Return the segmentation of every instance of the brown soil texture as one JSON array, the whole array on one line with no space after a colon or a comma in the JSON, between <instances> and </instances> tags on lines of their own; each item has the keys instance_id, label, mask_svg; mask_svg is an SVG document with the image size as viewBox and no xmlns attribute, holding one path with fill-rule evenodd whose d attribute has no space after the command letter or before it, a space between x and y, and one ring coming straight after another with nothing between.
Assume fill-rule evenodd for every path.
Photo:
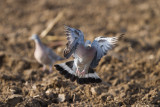
<instances>
[{"instance_id":1,"label":"brown soil texture","mask_svg":"<svg viewBox=\"0 0 160 107\"><path fill-rule=\"evenodd\" d=\"M0 7L0 107L20 106L31 107L76 106L135 106L139 107L144 106L160 106L160 0L78 0L1 0ZM51 47L55 52L61 56L63 56L63 49L65 48L66 38L64 32L64 24L82 30L85 35L85 39L93 40L95 37L102 36L113 36L125 33L124 38L119 41L118 45L105 56L101 60L96 69L98 75L102 78L103 82L98 84L94 84L80 85L75 82L72 82L66 79L57 72L54 67L53 74L42 70L42 65L38 64L33 55L34 49L34 42L27 39L34 33L40 34L59 13L63 12L63 15L46 37L40 39L47 45ZM62 63L62 61L57 62L58 63Z\"/></svg>"}]
</instances>

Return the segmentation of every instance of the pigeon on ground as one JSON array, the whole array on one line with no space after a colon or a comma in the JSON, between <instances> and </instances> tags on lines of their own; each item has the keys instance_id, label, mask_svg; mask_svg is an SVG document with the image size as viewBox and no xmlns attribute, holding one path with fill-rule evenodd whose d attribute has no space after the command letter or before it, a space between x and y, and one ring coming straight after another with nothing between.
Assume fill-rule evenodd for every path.
<instances>
[{"instance_id":1,"label":"pigeon on ground","mask_svg":"<svg viewBox=\"0 0 160 107\"><path fill-rule=\"evenodd\" d=\"M43 69L45 72L46 68L46 65L49 65L49 71L51 74L52 70L52 66L55 61L61 60L64 58L62 58L55 53L53 52L51 48L49 48L43 44L38 36L39 35L33 34L30 38L30 39L35 41L35 47L34 56L37 61L41 64L43 65Z\"/></svg>"},{"instance_id":2,"label":"pigeon on ground","mask_svg":"<svg viewBox=\"0 0 160 107\"><path fill-rule=\"evenodd\" d=\"M113 48L113 47L117 42L120 37L122 37L123 34L119 36L111 37L97 37L92 43L88 40L87 39L85 43L84 40L84 34L80 30L66 26L65 26L68 43L67 42L66 47L64 50L64 57L68 59L71 55L74 57L74 61L71 61L59 64L56 64L55 67L58 71L68 79L69 79L72 81L78 80L77 81L77 83L81 84L94 83L98 83L102 82L101 78L98 76L94 70L98 64L101 58L105 55L106 55L109 50Z\"/></svg>"}]
</instances>

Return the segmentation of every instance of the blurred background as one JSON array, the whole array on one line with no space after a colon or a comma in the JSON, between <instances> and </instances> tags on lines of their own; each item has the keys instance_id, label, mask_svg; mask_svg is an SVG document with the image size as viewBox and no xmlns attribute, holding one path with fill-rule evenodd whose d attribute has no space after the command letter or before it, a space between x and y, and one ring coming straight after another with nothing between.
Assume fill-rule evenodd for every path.
<instances>
[{"instance_id":1,"label":"blurred background","mask_svg":"<svg viewBox=\"0 0 160 107\"><path fill-rule=\"evenodd\" d=\"M97 105L101 106L108 105L112 106L131 105L139 105L137 106L147 105L151 106L153 105L160 106L160 48L160 1L156 0L92 0L94 1L86 0L10 0L1 0L0 7L0 84L0 106L12 105L13 106L17 105L28 106L51 106L72 105L76 106L81 105ZM79 29L84 32L85 39L93 41L96 36L115 36L124 33L125 35L123 39L119 41L118 45L105 56L100 62L96 70L99 75L103 80L103 84L82 85L78 85L67 80L62 76L58 74L56 70L51 74L41 71L42 66L36 62L33 55L34 49L34 42L29 40L30 36L35 33L40 35L42 41L48 46L61 56L63 56L63 50L67 41L64 30L64 25L66 25Z\"/></svg>"}]
</instances>

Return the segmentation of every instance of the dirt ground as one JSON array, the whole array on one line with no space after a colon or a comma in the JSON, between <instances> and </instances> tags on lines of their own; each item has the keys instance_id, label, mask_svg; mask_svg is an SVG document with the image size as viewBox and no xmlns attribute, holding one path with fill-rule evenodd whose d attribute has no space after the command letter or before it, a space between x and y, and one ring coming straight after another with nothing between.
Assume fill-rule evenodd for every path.
<instances>
[{"instance_id":1,"label":"dirt ground","mask_svg":"<svg viewBox=\"0 0 160 107\"><path fill-rule=\"evenodd\" d=\"M15 0L1 0L0 7L0 107L21 106L32 107L75 106L134 106L138 107L145 106L160 106L160 27L160 0L96 0L92 1L88 0ZM33 54L34 50L34 42L27 39L34 33L40 34L59 13L63 13L63 15L46 37L40 39L47 45L51 47L55 52L61 56L63 56L63 50L65 47L66 40L64 32L64 24L82 30L85 35L85 39L93 40L96 36L113 36L118 34L125 33L125 37L119 42L117 46L104 57L102 59L96 69L97 72L104 82L97 84L78 85L76 82L71 82L62 76L54 69L52 73L42 71L42 65L38 64L34 58ZM57 62L58 64L65 61Z\"/></svg>"}]
</instances>

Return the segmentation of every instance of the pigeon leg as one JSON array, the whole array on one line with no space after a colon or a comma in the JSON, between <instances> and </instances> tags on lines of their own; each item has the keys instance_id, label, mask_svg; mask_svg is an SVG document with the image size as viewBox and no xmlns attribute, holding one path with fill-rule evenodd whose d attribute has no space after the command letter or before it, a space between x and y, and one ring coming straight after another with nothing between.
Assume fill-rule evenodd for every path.
<instances>
[{"instance_id":1,"label":"pigeon leg","mask_svg":"<svg viewBox=\"0 0 160 107\"><path fill-rule=\"evenodd\" d=\"M76 74L79 75L79 72L77 67L76 72Z\"/></svg>"},{"instance_id":2,"label":"pigeon leg","mask_svg":"<svg viewBox=\"0 0 160 107\"><path fill-rule=\"evenodd\" d=\"M86 73L87 70L88 72L88 65L85 65L84 70L81 72L80 73L81 77L84 77Z\"/></svg>"},{"instance_id":3,"label":"pigeon leg","mask_svg":"<svg viewBox=\"0 0 160 107\"><path fill-rule=\"evenodd\" d=\"M46 69L46 65L43 65L43 71L47 70Z\"/></svg>"},{"instance_id":4,"label":"pigeon leg","mask_svg":"<svg viewBox=\"0 0 160 107\"><path fill-rule=\"evenodd\" d=\"M85 71L84 69L81 73L80 71L81 76L84 77L85 75Z\"/></svg>"},{"instance_id":5,"label":"pigeon leg","mask_svg":"<svg viewBox=\"0 0 160 107\"><path fill-rule=\"evenodd\" d=\"M53 71L52 70L52 66L49 66L49 72L52 73Z\"/></svg>"}]
</instances>

